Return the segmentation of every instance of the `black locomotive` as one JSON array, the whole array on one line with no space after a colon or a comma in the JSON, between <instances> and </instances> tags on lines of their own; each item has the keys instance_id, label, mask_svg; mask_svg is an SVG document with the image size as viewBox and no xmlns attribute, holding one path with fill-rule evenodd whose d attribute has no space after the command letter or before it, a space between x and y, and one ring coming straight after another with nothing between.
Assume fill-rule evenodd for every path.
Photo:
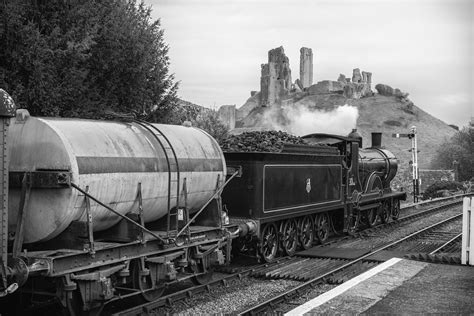
<instances>
[{"instance_id":1,"label":"black locomotive","mask_svg":"<svg viewBox=\"0 0 474 316\"><path fill-rule=\"evenodd\" d=\"M390 182L397 173L397 161L391 152L381 148L381 133L373 133L372 147L361 149L362 138L354 131L349 137L325 134L312 134L303 137L309 146L293 145L285 147L281 153L225 153L227 164L241 169L241 176L230 182L223 192L222 198L224 207L228 212L231 222L239 226L242 237L234 244L243 251L254 252L267 261L272 261L277 255L278 249L282 249L286 255L293 255L299 246L304 249L310 248L315 240L324 243L332 230L351 232L356 230L361 222L365 222L368 226L375 226L379 218L384 222L398 218L401 200L406 198L406 193L393 191L390 186Z\"/></svg>"}]
</instances>

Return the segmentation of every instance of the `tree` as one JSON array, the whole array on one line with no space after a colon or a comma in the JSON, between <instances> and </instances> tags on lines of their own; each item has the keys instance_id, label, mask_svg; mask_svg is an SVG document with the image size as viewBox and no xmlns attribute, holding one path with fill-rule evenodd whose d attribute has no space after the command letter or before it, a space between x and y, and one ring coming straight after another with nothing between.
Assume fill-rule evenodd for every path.
<instances>
[{"instance_id":1,"label":"tree","mask_svg":"<svg viewBox=\"0 0 474 316\"><path fill-rule=\"evenodd\" d=\"M105 110L123 113L136 113L139 117L160 120L174 107L176 100L177 84L169 73L168 47L165 43L159 20L153 21L151 17L151 9L135 0L78 0L74 1L52 0L7 1L0 5L0 37L2 48L0 52L0 86L11 94L19 107L28 109L32 115L103 118Z\"/></svg>"},{"instance_id":2,"label":"tree","mask_svg":"<svg viewBox=\"0 0 474 316\"><path fill-rule=\"evenodd\" d=\"M228 127L221 123L218 117L218 113L215 111L210 109L202 108L200 112L192 122L193 126L200 128L204 130L217 140L220 145L224 139L228 136Z\"/></svg>"},{"instance_id":3,"label":"tree","mask_svg":"<svg viewBox=\"0 0 474 316\"><path fill-rule=\"evenodd\" d=\"M464 181L469 179L474 176L474 128L465 127L459 131L452 137L450 141L443 143L439 148L432 162L432 167L436 168L449 169L453 169L453 162L457 161L459 165L459 181Z\"/></svg>"}]
</instances>

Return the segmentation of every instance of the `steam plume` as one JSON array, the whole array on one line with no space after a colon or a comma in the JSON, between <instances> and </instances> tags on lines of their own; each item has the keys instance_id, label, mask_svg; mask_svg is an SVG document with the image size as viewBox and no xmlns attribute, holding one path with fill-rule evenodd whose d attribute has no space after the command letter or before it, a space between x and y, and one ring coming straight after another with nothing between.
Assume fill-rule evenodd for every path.
<instances>
[{"instance_id":1,"label":"steam plume","mask_svg":"<svg viewBox=\"0 0 474 316\"><path fill-rule=\"evenodd\" d=\"M328 111L313 109L306 107L296 107L292 105L284 106L280 108L276 107L265 113L263 119L265 127L277 130L282 130L298 136L301 136L313 133L324 133L346 135L350 132L352 128L355 128L358 116L358 108L346 104L341 106L337 106L334 110Z\"/></svg>"}]
</instances>

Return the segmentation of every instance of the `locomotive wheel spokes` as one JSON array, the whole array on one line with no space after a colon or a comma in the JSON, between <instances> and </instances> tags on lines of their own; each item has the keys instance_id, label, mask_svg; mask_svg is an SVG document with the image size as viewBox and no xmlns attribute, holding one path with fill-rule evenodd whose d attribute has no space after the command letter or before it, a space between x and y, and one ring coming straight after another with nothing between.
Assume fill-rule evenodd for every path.
<instances>
[{"instance_id":1,"label":"locomotive wheel spokes","mask_svg":"<svg viewBox=\"0 0 474 316\"><path fill-rule=\"evenodd\" d=\"M307 249L311 248L314 237L314 224L311 216L307 215L300 222L299 229L300 233L299 237L300 243L303 249Z\"/></svg>"},{"instance_id":2,"label":"locomotive wheel spokes","mask_svg":"<svg viewBox=\"0 0 474 316\"><path fill-rule=\"evenodd\" d=\"M320 243L322 244L328 239L329 235L330 228L329 225L329 218L327 213L321 213L316 216L315 224L315 228L316 234Z\"/></svg>"},{"instance_id":3,"label":"locomotive wheel spokes","mask_svg":"<svg viewBox=\"0 0 474 316\"><path fill-rule=\"evenodd\" d=\"M292 256L296 252L297 244L298 238L297 240L298 233L296 221L293 219L290 219L286 220L283 226L282 247L284 251L288 256Z\"/></svg>"},{"instance_id":4,"label":"locomotive wheel spokes","mask_svg":"<svg viewBox=\"0 0 474 316\"><path fill-rule=\"evenodd\" d=\"M383 202L382 206L380 209L380 213L379 215L383 223L388 223L390 220L391 213L390 210L390 204L388 201L384 201L386 202Z\"/></svg>"},{"instance_id":5,"label":"locomotive wheel spokes","mask_svg":"<svg viewBox=\"0 0 474 316\"><path fill-rule=\"evenodd\" d=\"M270 223L264 225L261 235L261 241L260 252L263 259L267 262L272 262L275 258L277 253L278 247L278 232L276 227L274 223Z\"/></svg>"},{"instance_id":6,"label":"locomotive wheel spokes","mask_svg":"<svg viewBox=\"0 0 474 316\"><path fill-rule=\"evenodd\" d=\"M372 208L367 211L367 223L369 227L374 227L376 224L378 220L378 209L374 208Z\"/></svg>"},{"instance_id":7,"label":"locomotive wheel spokes","mask_svg":"<svg viewBox=\"0 0 474 316\"><path fill-rule=\"evenodd\" d=\"M399 218L400 212L400 202L401 201L397 200L392 204L392 218L393 220L397 220Z\"/></svg>"},{"instance_id":8,"label":"locomotive wheel spokes","mask_svg":"<svg viewBox=\"0 0 474 316\"><path fill-rule=\"evenodd\" d=\"M146 270L146 262L145 265L145 271L141 259L134 260L132 267L132 284L134 288L144 292L140 293L145 300L150 302L155 300L162 296L165 289L165 284L157 285L156 280L152 277L152 273L148 270Z\"/></svg>"}]
</instances>

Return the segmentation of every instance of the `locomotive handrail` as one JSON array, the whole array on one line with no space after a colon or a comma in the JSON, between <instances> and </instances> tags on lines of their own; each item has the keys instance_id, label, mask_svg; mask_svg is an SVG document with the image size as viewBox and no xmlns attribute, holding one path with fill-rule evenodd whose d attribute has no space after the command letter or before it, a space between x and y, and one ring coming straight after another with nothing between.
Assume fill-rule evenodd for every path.
<instances>
[{"instance_id":1,"label":"locomotive handrail","mask_svg":"<svg viewBox=\"0 0 474 316\"><path fill-rule=\"evenodd\" d=\"M225 187L233 178L239 174L239 171L235 171L230 178L226 180L224 184L219 188L216 191L213 195L201 208L193 217L193 218L189 220L186 224L178 233L175 238L175 241L184 231L197 217L209 204L218 194L220 194Z\"/></svg>"},{"instance_id":2,"label":"locomotive handrail","mask_svg":"<svg viewBox=\"0 0 474 316\"><path fill-rule=\"evenodd\" d=\"M129 218L124 215L121 214L110 207L106 205L93 196L87 192L83 190L78 186L72 182L71 181L71 186L73 187L80 192L100 205L110 211L131 223L136 226L140 228L154 237L166 244L168 244L168 241L153 232Z\"/></svg>"}]
</instances>

